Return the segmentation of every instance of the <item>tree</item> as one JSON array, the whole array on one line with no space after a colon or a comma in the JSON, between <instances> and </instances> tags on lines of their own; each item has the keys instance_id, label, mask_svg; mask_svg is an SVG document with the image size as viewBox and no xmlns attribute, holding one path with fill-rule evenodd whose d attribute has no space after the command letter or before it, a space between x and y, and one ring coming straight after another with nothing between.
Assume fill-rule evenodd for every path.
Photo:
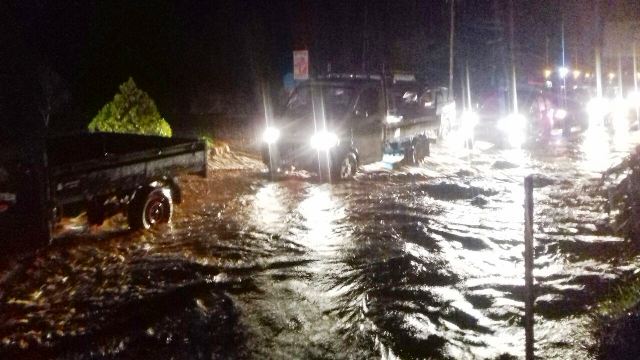
<instances>
[{"instance_id":1,"label":"tree","mask_svg":"<svg viewBox=\"0 0 640 360\"><path fill-rule=\"evenodd\" d=\"M147 93L137 88L133 79L129 78L126 82L120 85L119 92L114 97L113 101L109 102L101 109L88 126L88 130L92 132L97 131L105 132L128 133L165 136L169 137L173 134L170 125L159 113L154 102Z\"/></svg>"}]
</instances>

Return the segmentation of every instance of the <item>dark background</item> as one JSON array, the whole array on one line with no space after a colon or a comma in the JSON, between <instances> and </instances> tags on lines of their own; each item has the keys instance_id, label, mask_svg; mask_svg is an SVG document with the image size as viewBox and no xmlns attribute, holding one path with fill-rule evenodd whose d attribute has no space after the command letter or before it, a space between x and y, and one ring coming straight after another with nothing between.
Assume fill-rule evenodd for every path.
<instances>
[{"instance_id":1,"label":"dark background","mask_svg":"<svg viewBox=\"0 0 640 360\"><path fill-rule=\"evenodd\" d=\"M0 132L5 136L22 136L42 120L43 98L50 100L50 131L57 132L83 129L103 105L113 97L119 85L130 76L155 99L159 109L172 125L187 118L185 114L239 112L256 115L261 108L260 89L266 88L274 99L281 90L283 76L292 69L291 50L309 48L313 74L324 72L330 63L333 71L380 71L383 63L389 69L412 71L429 83L443 85L447 84L448 58L449 3L443 0L421 0L339 1L321 0L283 1L191 1L3 0L0 4L0 82ZM515 42L519 75L538 74L545 65L545 45L548 39L551 63L560 62L560 23L565 22L567 61L588 65L592 63L593 46L600 28L594 17L595 1L579 0L514 0ZM459 0L456 4L456 78L454 84L458 88L463 66L468 61L475 91L504 85L505 61L508 54L508 3L504 0ZM600 1L601 18L608 19L640 19L640 6L636 0Z\"/></svg>"}]
</instances>

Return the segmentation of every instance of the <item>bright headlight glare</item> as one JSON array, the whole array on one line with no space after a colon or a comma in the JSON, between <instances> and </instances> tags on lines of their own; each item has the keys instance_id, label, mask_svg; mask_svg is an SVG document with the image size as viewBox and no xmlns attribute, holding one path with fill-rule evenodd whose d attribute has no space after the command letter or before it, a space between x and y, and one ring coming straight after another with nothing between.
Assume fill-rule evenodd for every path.
<instances>
[{"instance_id":1,"label":"bright headlight glare","mask_svg":"<svg viewBox=\"0 0 640 360\"><path fill-rule=\"evenodd\" d=\"M472 111L466 111L462 113L461 117L462 125L466 127L472 128L476 126L478 123L479 119L478 114Z\"/></svg>"},{"instance_id":2,"label":"bright headlight glare","mask_svg":"<svg viewBox=\"0 0 640 360\"><path fill-rule=\"evenodd\" d=\"M602 125L604 119L611 111L611 103L606 99L597 97L592 99L587 103L586 110L588 115L589 121L590 126L595 126Z\"/></svg>"},{"instance_id":3,"label":"bright headlight glare","mask_svg":"<svg viewBox=\"0 0 640 360\"><path fill-rule=\"evenodd\" d=\"M627 100L629 104L629 106L633 107L637 107L640 106L640 91L631 91L627 96Z\"/></svg>"},{"instance_id":4,"label":"bright headlight glare","mask_svg":"<svg viewBox=\"0 0 640 360\"><path fill-rule=\"evenodd\" d=\"M526 118L521 114L514 113L502 118L498 121L497 126L506 136L507 140L511 146L519 147L524 143L526 123Z\"/></svg>"},{"instance_id":5,"label":"bright headlight glare","mask_svg":"<svg viewBox=\"0 0 640 360\"><path fill-rule=\"evenodd\" d=\"M555 119L561 120L565 119L568 113L567 112L565 109L557 109L554 115Z\"/></svg>"},{"instance_id":6,"label":"bright headlight glare","mask_svg":"<svg viewBox=\"0 0 640 360\"><path fill-rule=\"evenodd\" d=\"M510 114L498 120L497 126L500 130L509 132L524 129L525 121L526 121L525 117L521 114Z\"/></svg>"},{"instance_id":7,"label":"bright headlight glare","mask_svg":"<svg viewBox=\"0 0 640 360\"><path fill-rule=\"evenodd\" d=\"M263 141L269 144L273 144L273 143L277 142L280 136L280 132L277 128L269 127L265 129L265 130L262 137Z\"/></svg>"},{"instance_id":8,"label":"bright headlight glare","mask_svg":"<svg viewBox=\"0 0 640 360\"><path fill-rule=\"evenodd\" d=\"M311 138L311 147L317 150L327 150L337 145L338 143L338 137L334 133L326 131L321 131L314 134Z\"/></svg>"}]
</instances>

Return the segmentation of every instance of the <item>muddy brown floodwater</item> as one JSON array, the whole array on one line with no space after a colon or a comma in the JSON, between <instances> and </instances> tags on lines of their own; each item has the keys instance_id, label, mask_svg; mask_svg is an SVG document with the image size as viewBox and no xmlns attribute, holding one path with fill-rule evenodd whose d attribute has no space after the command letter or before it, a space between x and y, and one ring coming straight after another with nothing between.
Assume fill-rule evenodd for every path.
<instances>
[{"instance_id":1,"label":"muddy brown floodwater","mask_svg":"<svg viewBox=\"0 0 640 360\"><path fill-rule=\"evenodd\" d=\"M500 149L479 141L473 153L458 147L453 141L434 147L431 159L419 166L389 170L381 166L369 166L353 181L333 185L316 183L295 175L272 183L259 171L216 171L208 179L184 178L186 202L177 209L173 224L152 232L127 232L122 219L114 219L100 230L82 228L71 219L54 244L3 269L0 297L0 354L2 358L49 358L302 359L411 359L415 358L490 359L506 354L522 358L524 349L523 312L523 177L537 172L535 195L536 283L536 352L543 358L589 358L589 312L605 292L637 268L636 257L613 261L623 241L608 234L607 217L600 208L606 200L592 193L602 171L625 155L636 136L622 138L594 129L566 140L558 137L524 150Z\"/></svg>"}]
</instances>

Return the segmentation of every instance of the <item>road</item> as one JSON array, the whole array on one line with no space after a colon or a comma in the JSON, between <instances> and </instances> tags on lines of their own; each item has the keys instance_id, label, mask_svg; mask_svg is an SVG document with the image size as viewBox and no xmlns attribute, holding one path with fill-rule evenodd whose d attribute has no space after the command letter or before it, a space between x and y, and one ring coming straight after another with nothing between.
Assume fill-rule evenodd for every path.
<instances>
[{"instance_id":1,"label":"road","mask_svg":"<svg viewBox=\"0 0 640 360\"><path fill-rule=\"evenodd\" d=\"M70 218L54 244L3 269L0 299L0 352L11 358L48 357L71 358L190 358L321 359L495 358L504 353L520 358L524 354L523 305L523 177L537 172L535 198L536 353L545 358L586 358L589 342L588 313L602 296L639 265L633 256L612 261L623 246L621 239L610 235L603 207L607 200L595 191L602 171L625 156L638 136L620 137L593 130L564 139L556 135L549 144L520 149L501 149L479 141L472 152L458 146L454 140L434 146L431 158L419 166L390 169L381 165L369 166L352 181L333 185L294 176L271 182L259 171L215 171L208 179L184 178L186 202L178 208L172 224L153 232L127 232L124 219L114 218L101 229L86 229Z\"/></svg>"}]
</instances>

